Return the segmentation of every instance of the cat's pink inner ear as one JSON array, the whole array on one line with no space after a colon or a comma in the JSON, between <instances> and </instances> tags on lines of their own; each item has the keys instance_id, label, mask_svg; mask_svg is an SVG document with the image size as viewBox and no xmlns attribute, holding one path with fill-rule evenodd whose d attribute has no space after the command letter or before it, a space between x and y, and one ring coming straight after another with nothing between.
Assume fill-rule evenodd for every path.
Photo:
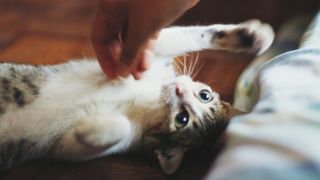
<instances>
[{"instance_id":1,"label":"cat's pink inner ear","mask_svg":"<svg viewBox=\"0 0 320 180\"><path fill-rule=\"evenodd\" d=\"M156 150L156 154L161 168L164 173L169 175L172 174L177 171L180 166L181 162L182 162L185 151L184 149L176 148L177 149L166 150L166 152L160 151L161 150Z\"/></svg>"}]
</instances>

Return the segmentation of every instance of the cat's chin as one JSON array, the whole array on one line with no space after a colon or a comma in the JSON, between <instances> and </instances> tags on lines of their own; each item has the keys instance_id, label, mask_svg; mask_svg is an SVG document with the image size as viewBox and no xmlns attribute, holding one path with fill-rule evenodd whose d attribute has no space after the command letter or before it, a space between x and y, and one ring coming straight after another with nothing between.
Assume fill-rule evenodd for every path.
<instances>
[{"instance_id":1,"label":"cat's chin","mask_svg":"<svg viewBox=\"0 0 320 180\"><path fill-rule=\"evenodd\" d=\"M229 122L233 117L241 115L246 114L246 112L241 111L233 107L230 103L223 101L221 101L222 113L223 116L226 121Z\"/></svg>"}]
</instances>

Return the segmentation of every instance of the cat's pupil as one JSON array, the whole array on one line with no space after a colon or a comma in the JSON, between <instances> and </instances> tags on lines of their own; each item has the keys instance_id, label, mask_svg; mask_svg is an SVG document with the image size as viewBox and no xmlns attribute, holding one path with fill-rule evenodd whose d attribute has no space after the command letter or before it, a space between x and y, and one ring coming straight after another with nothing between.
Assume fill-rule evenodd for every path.
<instances>
[{"instance_id":1,"label":"cat's pupil","mask_svg":"<svg viewBox=\"0 0 320 180\"><path fill-rule=\"evenodd\" d=\"M213 98L212 94L207 90L202 90L199 92L199 96L201 101L207 103L205 102L210 102Z\"/></svg>"},{"instance_id":2,"label":"cat's pupil","mask_svg":"<svg viewBox=\"0 0 320 180\"><path fill-rule=\"evenodd\" d=\"M176 126L179 128L181 128L187 125L189 121L189 115L187 111L183 111L179 113L178 113L175 118Z\"/></svg>"},{"instance_id":3,"label":"cat's pupil","mask_svg":"<svg viewBox=\"0 0 320 180\"><path fill-rule=\"evenodd\" d=\"M207 100L211 99L210 98L209 94L205 93L201 93L200 95L202 99Z\"/></svg>"}]
</instances>

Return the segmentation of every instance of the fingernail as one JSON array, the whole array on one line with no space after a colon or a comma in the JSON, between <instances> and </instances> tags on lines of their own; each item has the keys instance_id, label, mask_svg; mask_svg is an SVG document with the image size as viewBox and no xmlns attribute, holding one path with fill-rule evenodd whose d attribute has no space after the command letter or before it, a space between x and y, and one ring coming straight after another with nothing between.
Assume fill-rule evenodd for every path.
<instances>
[{"instance_id":1,"label":"fingernail","mask_svg":"<svg viewBox=\"0 0 320 180\"><path fill-rule=\"evenodd\" d=\"M191 8L196 5L199 1L200 0L191 0L191 3L189 4L189 8Z\"/></svg>"},{"instance_id":2,"label":"fingernail","mask_svg":"<svg viewBox=\"0 0 320 180\"><path fill-rule=\"evenodd\" d=\"M157 41L153 39L150 39L148 42L147 46L147 50L155 51L156 47L156 43Z\"/></svg>"},{"instance_id":3,"label":"fingernail","mask_svg":"<svg viewBox=\"0 0 320 180\"><path fill-rule=\"evenodd\" d=\"M160 33L159 31L157 32L152 35L151 36L150 38L154 40L158 38Z\"/></svg>"},{"instance_id":4,"label":"fingernail","mask_svg":"<svg viewBox=\"0 0 320 180\"><path fill-rule=\"evenodd\" d=\"M144 50L141 54L140 59L138 60L138 64L137 64L135 72L136 71L141 72L146 70L150 67L150 63L154 57L154 53L151 51L147 49L148 50Z\"/></svg>"},{"instance_id":5,"label":"fingernail","mask_svg":"<svg viewBox=\"0 0 320 180\"><path fill-rule=\"evenodd\" d=\"M142 73L137 73L139 72L135 73L132 74L135 80L140 80L142 77Z\"/></svg>"}]
</instances>

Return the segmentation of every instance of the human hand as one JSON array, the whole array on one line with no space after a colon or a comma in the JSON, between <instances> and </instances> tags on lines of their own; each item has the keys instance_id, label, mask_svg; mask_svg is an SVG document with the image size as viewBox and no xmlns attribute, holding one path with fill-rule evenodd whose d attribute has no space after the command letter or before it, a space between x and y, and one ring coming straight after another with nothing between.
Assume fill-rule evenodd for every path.
<instances>
[{"instance_id":1,"label":"human hand","mask_svg":"<svg viewBox=\"0 0 320 180\"><path fill-rule=\"evenodd\" d=\"M135 79L140 79L143 72L148 68L152 53L152 45L158 31L163 27L168 25L178 18L187 10L195 5L200 0L100 0L100 3L92 30L92 40L95 51L96 51L98 60L104 72L111 80L121 76L125 77L132 73Z\"/></svg>"}]
</instances>

